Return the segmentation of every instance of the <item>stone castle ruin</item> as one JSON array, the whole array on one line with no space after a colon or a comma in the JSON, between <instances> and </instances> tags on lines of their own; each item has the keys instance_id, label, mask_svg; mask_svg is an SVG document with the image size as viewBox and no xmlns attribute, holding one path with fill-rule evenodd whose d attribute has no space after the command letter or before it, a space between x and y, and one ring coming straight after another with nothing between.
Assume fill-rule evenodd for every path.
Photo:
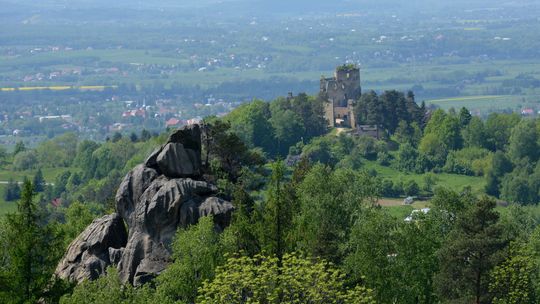
<instances>
[{"instance_id":1,"label":"stone castle ruin","mask_svg":"<svg viewBox=\"0 0 540 304\"><path fill-rule=\"evenodd\" d=\"M361 97L360 74L360 69L355 65L342 65L337 67L333 77L327 78L321 76L320 85L320 93L326 97L328 102L325 105L325 115L330 127L356 128L356 124L354 112L354 103Z\"/></svg>"}]
</instances>

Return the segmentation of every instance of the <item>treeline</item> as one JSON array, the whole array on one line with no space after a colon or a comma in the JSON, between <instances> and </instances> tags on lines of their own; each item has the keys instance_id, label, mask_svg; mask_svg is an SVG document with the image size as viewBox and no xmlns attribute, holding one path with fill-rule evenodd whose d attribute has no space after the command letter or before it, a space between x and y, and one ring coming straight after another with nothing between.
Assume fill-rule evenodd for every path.
<instances>
[{"instance_id":1,"label":"treeline","mask_svg":"<svg viewBox=\"0 0 540 304\"><path fill-rule=\"evenodd\" d=\"M25 217L24 214L38 215L41 209L32 203L32 184L25 184L19 211L4 221L0 240L10 249L4 251L0 272L2 287L0 297L6 303L43 299L65 303L273 303L295 302L306 303L423 303L452 302L503 303L536 303L539 299L540 252L538 248L540 218L525 207L514 206L501 214L495 210L496 202L486 197L477 197L467 190L460 192L439 188L435 192L429 213L414 213L409 221L391 216L386 208L377 207L378 185L369 174L349 169L333 169L323 164L310 164L305 158L289 175L283 161L271 164L271 174L264 191L264 198L255 201L239 182L233 185L232 201L236 208L231 225L221 233L216 232L211 218L202 219L197 225L178 231L172 246L173 263L150 284L137 288L121 285L114 268L110 268L107 275L93 282L85 282L71 290L69 284L38 279L50 277L55 262L35 264L40 258L58 259L63 244L59 232L69 224L47 225L40 216ZM32 275L13 261L24 262L30 242L33 246ZM71 214L87 214L86 208L79 206ZM77 221L68 223L82 230ZM83 220L85 216L74 216L70 218ZM18 224L23 220L28 221L26 226Z\"/></svg>"},{"instance_id":2,"label":"treeline","mask_svg":"<svg viewBox=\"0 0 540 304\"><path fill-rule=\"evenodd\" d=\"M492 198L477 195L468 188L458 191L436 187L438 172L486 175L488 191L505 199L517 191L529 200L511 199L522 204L534 202L535 172L539 156L538 121L507 114L493 114L485 121L471 116L467 109L445 112L437 109L420 118L418 106L411 106L412 94L388 92L379 96L369 93L361 98L376 98L395 112L382 114L380 119L387 131L381 140L370 137L328 133L322 114L322 99L302 94L292 99L279 99L271 103L256 101L242 106L223 119L208 117L203 124L203 162L208 179L218 184L221 197L231 200L236 208L231 225L220 234L214 231L211 219L202 219L198 225L178 231L172 247L173 263L149 285L137 288L121 285L113 267L105 277L72 288L69 283L48 281L61 254L70 242L99 214L112 211L113 194L122 176L165 140L166 134L156 137L142 135L129 138L118 135L103 143L70 141L70 135L52 140L35 149L38 165L52 160L69 170L55 178L54 185L44 185L37 177L23 185L18 212L7 217L0 226L0 243L5 245L0 262L0 299L4 302L45 301L67 303L244 303L250 301L264 303L301 302L360 303L434 303L439 302L534 303L539 301L540 256L538 242L540 217L530 208L515 204L499 214ZM407 222L377 205L381 195L432 195L429 211L413 213ZM426 172L422 186L413 181L394 183L378 178L376 173L363 167L370 161L405 172ZM288 166L282 161L269 161L288 155L297 159ZM51 198L63 198L60 207L50 207ZM37 203L32 199L40 184L43 188ZM19 144L15 157L30 150Z\"/></svg>"},{"instance_id":3,"label":"treeline","mask_svg":"<svg viewBox=\"0 0 540 304\"><path fill-rule=\"evenodd\" d=\"M44 142L33 149L29 149L21 142L17 143L13 153L1 153L0 159L3 163L4 170L23 171L33 171L37 173L32 176L26 176L38 186L36 190L40 195L40 201L48 206L53 199L60 199L65 207L76 201L106 205L112 202L116 189L125 173L138 163L142 162L155 146L164 141L166 133L160 137L144 130L139 134L133 133L126 137L117 132L111 139L103 143L86 140L80 141L74 133L67 133ZM16 181L10 180L4 193L5 201L17 200L20 196L20 190ZM45 180L42 169L48 168L60 172L57 176L47 176L48 180Z\"/></svg>"},{"instance_id":4,"label":"treeline","mask_svg":"<svg viewBox=\"0 0 540 304\"><path fill-rule=\"evenodd\" d=\"M249 147L256 147L260 148L271 157L278 155L283 157L292 152L297 151L298 145L306 144L311 140L328 133L327 122L324 116L324 104L326 100L325 95L309 96L303 93L293 98L279 98L269 103L257 100L240 106L224 118L231 124L231 131L239 135ZM392 90L384 92L380 96L372 91L362 95L355 107L355 113L359 124L379 125L389 135L393 134L399 126L400 122L405 123L412 128L423 128L426 117L426 105L418 106L412 92L404 93Z\"/></svg>"},{"instance_id":5,"label":"treeline","mask_svg":"<svg viewBox=\"0 0 540 304\"><path fill-rule=\"evenodd\" d=\"M391 91L386 91L379 96L373 91L363 94L360 99L356 104L354 110L357 120L357 124L364 125L377 125L381 127L390 134L394 134L399 125L399 123L403 121L412 127L421 128L425 125L426 119L426 108L424 102L420 107L416 102L413 92L409 91L405 97L404 93L393 90Z\"/></svg>"},{"instance_id":6,"label":"treeline","mask_svg":"<svg viewBox=\"0 0 540 304\"><path fill-rule=\"evenodd\" d=\"M230 123L232 132L238 135L248 147L257 147L261 149L270 156L274 156L278 155L287 156L290 147L300 141L308 141L312 138L323 135L327 132L327 123L324 117L324 109L323 105L324 101L321 97L311 97L305 94L300 94L292 99L283 98L279 98L270 103L265 102L258 100L240 106L225 117L225 120Z\"/></svg>"},{"instance_id":7,"label":"treeline","mask_svg":"<svg viewBox=\"0 0 540 304\"><path fill-rule=\"evenodd\" d=\"M406 94L395 91L387 91L379 95L374 92L364 93L356 105L357 121L361 124L377 124L383 129L382 137L378 139L329 133L323 113L324 96L311 96L300 94L293 98L279 98L269 103L258 100L242 105L221 120L228 124L228 133L236 134L247 148L258 150L262 158L286 158L292 164L301 157L306 157L313 162L319 162L332 166L362 169L366 163L373 161L404 173L449 173L486 177L486 193L511 202L535 203L539 200L538 187L534 181L538 156L533 152L515 152L520 151L534 151L538 146L538 121L523 118L515 114L492 114L485 120L472 116L467 109L463 108L456 112L429 109L416 103L412 91ZM25 170L49 167L74 167L80 170L47 182L60 185L51 197L60 195L72 176L72 183L90 185L110 190L128 169L124 164L136 154L140 146L150 150L150 144L141 144L150 137L146 131L143 135L133 134L127 138L114 137L108 142L101 144L88 141L78 142L76 136L69 133L44 142L35 149L15 152L12 168L16 170ZM383 195L393 197L413 195L431 196L436 177L422 183L405 180L399 182L388 180L382 181ZM92 193L103 193L107 191L88 191L82 197L87 198ZM91 179L111 181L95 183ZM261 176L252 178L260 181Z\"/></svg>"}]
</instances>

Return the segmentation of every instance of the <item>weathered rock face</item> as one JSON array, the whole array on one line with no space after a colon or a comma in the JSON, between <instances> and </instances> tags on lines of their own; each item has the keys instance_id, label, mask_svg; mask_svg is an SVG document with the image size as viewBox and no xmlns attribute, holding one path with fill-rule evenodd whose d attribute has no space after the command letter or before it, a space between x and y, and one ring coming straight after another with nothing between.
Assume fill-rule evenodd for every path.
<instances>
[{"instance_id":1,"label":"weathered rock face","mask_svg":"<svg viewBox=\"0 0 540 304\"><path fill-rule=\"evenodd\" d=\"M161 172L165 175L171 177L187 177L200 175L200 152L190 149L186 149L181 143L168 143L157 156L156 161Z\"/></svg>"},{"instance_id":2,"label":"weathered rock face","mask_svg":"<svg viewBox=\"0 0 540 304\"><path fill-rule=\"evenodd\" d=\"M106 267L111 264L110 251L117 251L126 245L127 238L127 234L121 217L115 213L95 220L71 243L63 259L57 267L55 273L61 278L79 282L85 279L95 279L105 272Z\"/></svg>"},{"instance_id":3,"label":"weathered rock face","mask_svg":"<svg viewBox=\"0 0 540 304\"><path fill-rule=\"evenodd\" d=\"M84 279L96 279L108 265L117 265L122 280L137 285L145 283L164 270L170 262L170 245L177 229L196 223L201 216L213 215L217 229L223 229L229 224L233 205L215 196L217 187L201 180L201 152L200 131L198 125L179 130L173 134L165 145L152 153L143 164L136 167L125 176L116 194L116 213L95 221L71 244L64 258L59 265L56 272L58 276L80 282ZM86 245L89 241L94 240L101 245L93 247ZM127 236L123 224L124 220L128 228ZM107 224L115 227L107 229Z\"/></svg>"}]
</instances>

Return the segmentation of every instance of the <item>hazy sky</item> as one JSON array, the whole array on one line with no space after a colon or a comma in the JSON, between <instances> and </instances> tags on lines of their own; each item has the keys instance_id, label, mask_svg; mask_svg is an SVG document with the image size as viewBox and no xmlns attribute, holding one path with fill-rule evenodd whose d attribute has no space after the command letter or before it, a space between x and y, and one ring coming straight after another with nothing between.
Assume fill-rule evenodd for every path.
<instances>
[{"instance_id":1,"label":"hazy sky","mask_svg":"<svg viewBox=\"0 0 540 304\"><path fill-rule=\"evenodd\" d=\"M41 14L48 10L59 11L64 10L68 11L91 9L109 11L114 9L135 10L164 10L172 12L200 14L211 14L215 12L233 16L244 16L255 15L262 16L316 14L332 14L344 12L364 12L379 14L387 13L414 16L419 12L429 15L450 12L454 14L475 9L520 9L526 12L536 11L540 10L540 0L143 0L38 0L0 0L0 16L9 16L14 13L25 14Z\"/></svg>"}]
</instances>

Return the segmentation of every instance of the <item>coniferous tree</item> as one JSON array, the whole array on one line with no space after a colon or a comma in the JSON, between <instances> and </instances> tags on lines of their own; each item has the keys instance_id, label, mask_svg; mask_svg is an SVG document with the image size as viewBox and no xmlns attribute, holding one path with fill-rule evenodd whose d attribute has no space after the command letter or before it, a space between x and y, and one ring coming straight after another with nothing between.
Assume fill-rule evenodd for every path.
<instances>
[{"instance_id":1,"label":"coniferous tree","mask_svg":"<svg viewBox=\"0 0 540 304\"><path fill-rule=\"evenodd\" d=\"M272 168L272 174L268 192L268 196L262 220L261 237L262 249L269 254L277 256L280 261L287 248L287 239L292 228L293 213L292 213L294 202L288 194L286 190L285 171L286 169L283 161L277 161Z\"/></svg>"},{"instance_id":2,"label":"coniferous tree","mask_svg":"<svg viewBox=\"0 0 540 304\"><path fill-rule=\"evenodd\" d=\"M233 198L232 202L235 208L235 210L232 216L231 224L224 232L224 239L230 242L225 244L227 250L233 252L242 252L251 256L259 252L260 248L256 232L254 218L254 204L253 200L241 185L236 185L233 194ZM233 236L230 238L227 236Z\"/></svg>"},{"instance_id":3,"label":"coniferous tree","mask_svg":"<svg viewBox=\"0 0 540 304\"><path fill-rule=\"evenodd\" d=\"M62 241L57 232L49 225L43 223L43 216L33 201L34 193L34 187L30 181L24 181L22 192L17 213L6 215L3 239L4 250L0 272L0 283L4 286L0 286L0 303L32 303L41 298L48 298L55 296L50 293L55 291L55 284L51 280L53 270L61 255Z\"/></svg>"},{"instance_id":4,"label":"coniferous tree","mask_svg":"<svg viewBox=\"0 0 540 304\"><path fill-rule=\"evenodd\" d=\"M43 192L45 188L46 185L41 168L39 168L34 176L33 180L33 184L36 192Z\"/></svg>"},{"instance_id":5,"label":"coniferous tree","mask_svg":"<svg viewBox=\"0 0 540 304\"><path fill-rule=\"evenodd\" d=\"M4 163L5 159L7 156L8 155L6 149L2 146L0 146L0 165L2 165Z\"/></svg>"},{"instance_id":6,"label":"coniferous tree","mask_svg":"<svg viewBox=\"0 0 540 304\"><path fill-rule=\"evenodd\" d=\"M21 190L19 184L11 178L10 178L6 186L5 192L4 195L4 200L7 201L14 201L19 199L20 198Z\"/></svg>"},{"instance_id":7,"label":"coniferous tree","mask_svg":"<svg viewBox=\"0 0 540 304\"><path fill-rule=\"evenodd\" d=\"M141 132L141 133L140 137L141 141L146 141L150 139L152 135L151 134L148 130L144 129Z\"/></svg>"},{"instance_id":8,"label":"coniferous tree","mask_svg":"<svg viewBox=\"0 0 540 304\"><path fill-rule=\"evenodd\" d=\"M131 142L136 142L138 141L138 137L136 133L134 132L133 132L130 134L130 138Z\"/></svg>"},{"instance_id":9,"label":"coniferous tree","mask_svg":"<svg viewBox=\"0 0 540 304\"><path fill-rule=\"evenodd\" d=\"M116 132L113 134L112 141L113 142L117 142L123 138L122 134L120 132Z\"/></svg>"},{"instance_id":10,"label":"coniferous tree","mask_svg":"<svg viewBox=\"0 0 540 304\"><path fill-rule=\"evenodd\" d=\"M471 120L472 118L472 116L467 108L463 107L460 109L459 116L459 122L461 127L463 128L467 126Z\"/></svg>"},{"instance_id":11,"label":"coniferous tree","mask_svg":"<svg viewBox=\"0 0 540 304\"><path fill-rule=\"evenodd\" d=\"M13 154L14 156L21 152L22 152L26 151L26 147L24 143L22 141L18 141L15 146Z\"/></svg>"},{"instance_id":12,"label":"coniferous tree","mask_svg":"<svg viewBox=\"0 0 540 304\"><path fill-rule=\"evenodd\" d=\"M504 259L504 251L508 242L503 238L502 227L499 223L499 214L495 210L496 204L494 200L484 197L479 200L458 218L455 228L451 231L449 236L439 252L440 270L436 279L438 292L441 299L466 303L491 303L492 297L488 289L490 273L496 265Z\"/></svg>"},{"instance_id":13,"label":"coniferous tree","mask_svg":"<svg viewBox=\"0 0 540 304\"><path fill-rule=\"evenodd\" d=\"M502 151L497 151L494 155L492 159L492 168L486 177L487 181L485 189L487 194L492 195L498 197L500 194L500 184L504 175L512 171L512 164L510 161Z\"/></svg>"}]
</instances>

